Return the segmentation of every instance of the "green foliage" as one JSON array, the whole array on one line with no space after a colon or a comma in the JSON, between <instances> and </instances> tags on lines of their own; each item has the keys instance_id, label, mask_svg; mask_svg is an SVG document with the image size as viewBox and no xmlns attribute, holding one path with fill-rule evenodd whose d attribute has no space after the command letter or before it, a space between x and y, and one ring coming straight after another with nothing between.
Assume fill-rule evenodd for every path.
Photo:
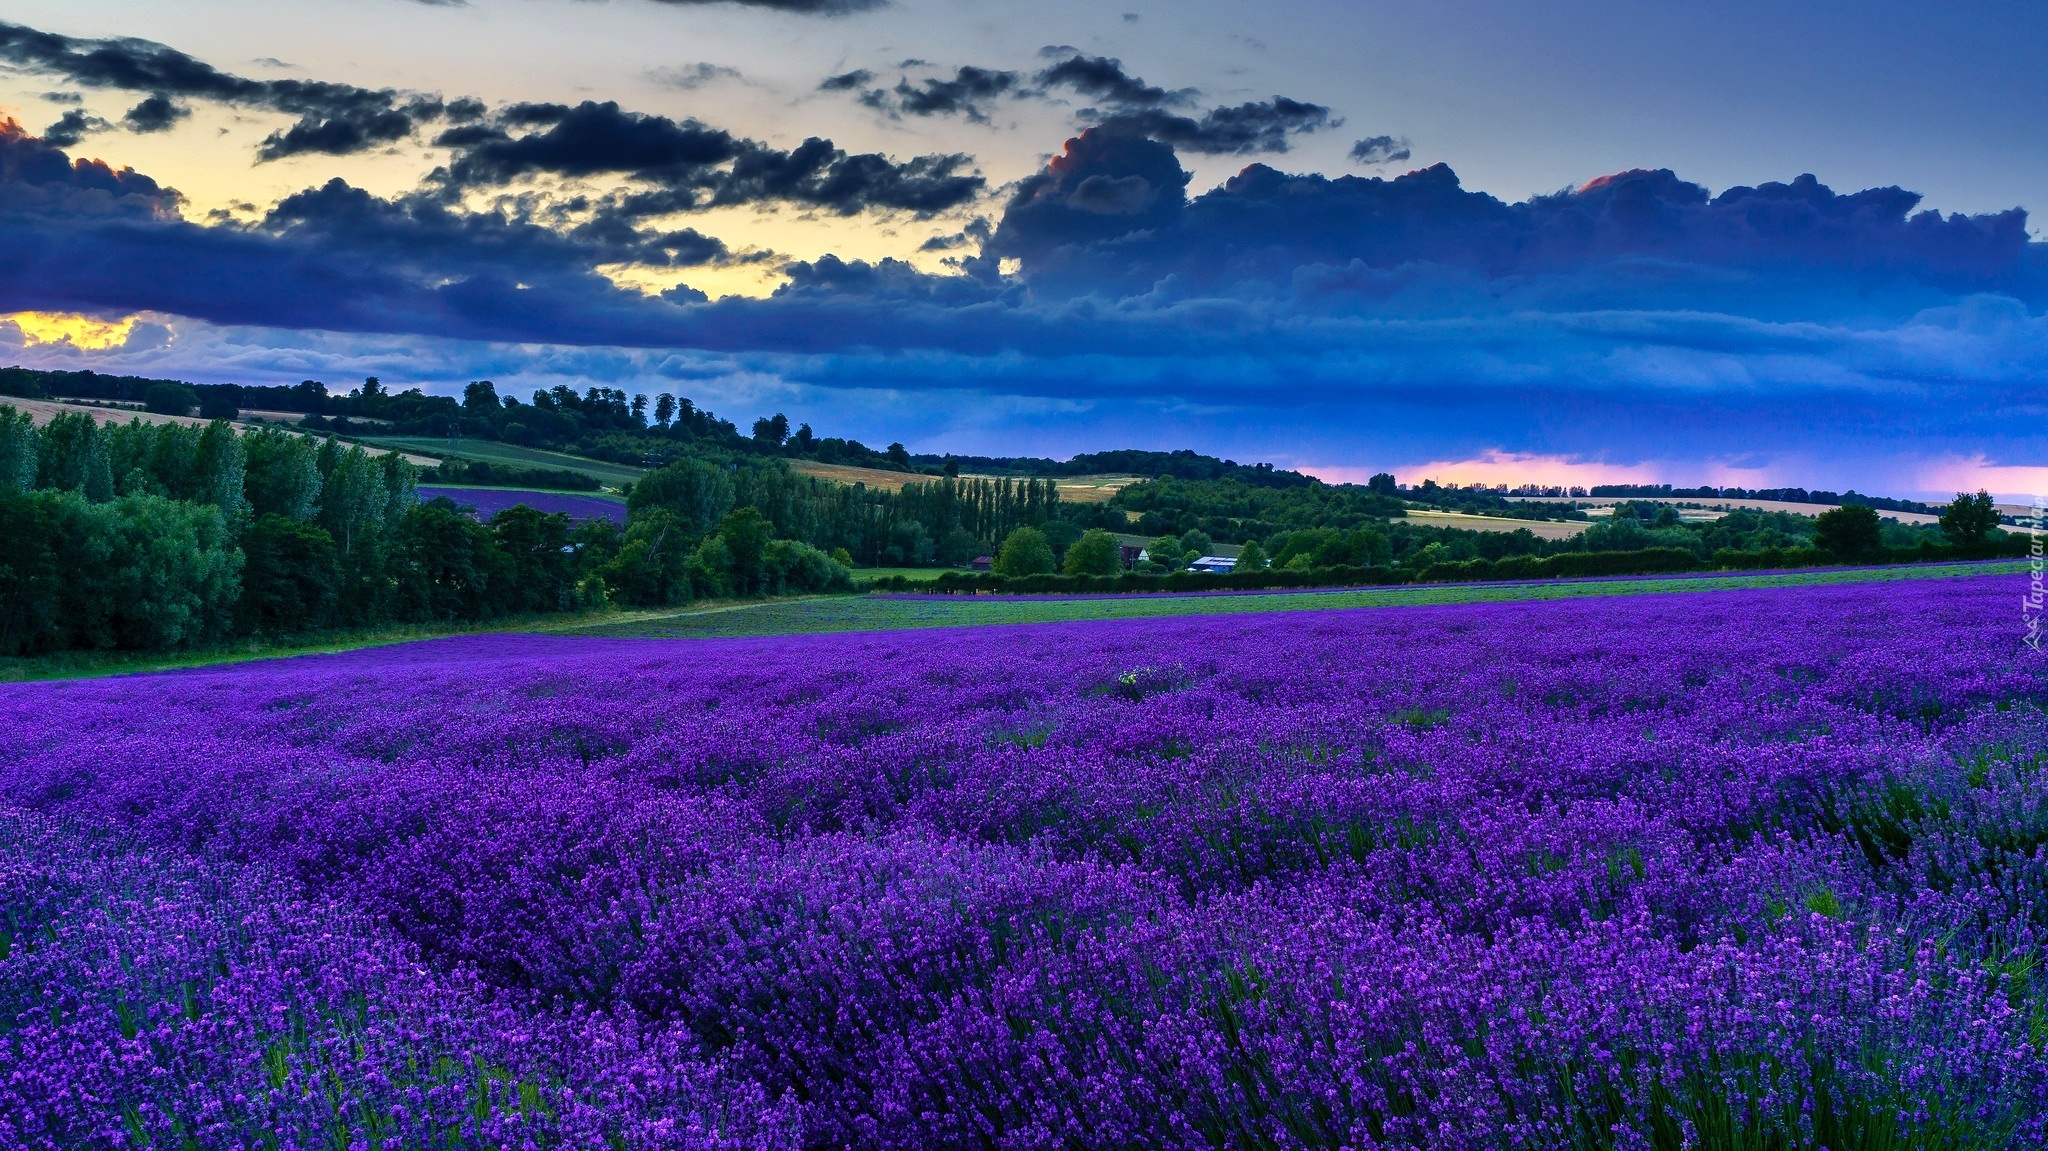
<instances>
[{"instance_id":1,"label":"green foliage","mask_svg":"<svg viewBox=\"0 0 2048 1151\"><path fill-rule=\"evenodd\" d=\"M777 539L770 542L763 552L762 592L769 595L797 594L806 592L847 591L852 589L852 571L823 552L799 541Z\"/></svg>"},{"instance_id":2,"label":"green foliage","mask_svg":"<svg viewBox=\"0 0 2048 1151\"><path fill-rule=\"evenodd\" d=\"M272 429L259 429L240 436L245 459L245 490L254 515L275 515L299 522L310 522L319 513L322 477L318 462L318 445L308 437Z\"/></svg>"},{"instance_id":3,"label":"green foliage","mask_svg":"<svg viewBox=\"0 0 2048 1151\"><path fill-rule=\"evenodd\" d=\"M101 501L111 499L115 491L107 438L90 415L82 412L63 412L54 417L40 432L37 488L81 492L88 500Z\"/></svg>"},{"instance_id":4,"label":"green foliage","mask_svg":"<svg viewBox=\"0 0 2048 1151\"><path fill-rule=\"evenodd\" d=\"M1169 571L1176 570L1184 566L1186 561L1184 552L1178 537L1171 535L1163 535L1152 541L1145 550L1147 562Z\"/></svg>"},{"instance_id":5,"label":"green foliage","mask_svg":"<svg viewBox=\"0 0 2048 1151\"><path fill-rule=\"evenodd\" d=\"M62 497L53 493L0 491L0 539L7 543L0 551L0 655L11 656L43 652L63 646L63 610Z\"/></svg>"},{"instance_id":6,"label":"green foliage","mask_svg":"<svg viewBox=\"0 0 2048 1151\"><path fill-rule=\"evenodd\" d=\"M1939 522L1943 536L1958 547L1972 549L1982 547L1992 532L1999 527L2000 519L1994 501L1987 491L1980 489L1975 496L1958 493L1955 498L1941 513Z\"/></svg>"},{"instance_id":7,"label":"green foliage","mask_svg":"<svg viewBox=\"0 0 2048 1151\"><path fill-rule=\"evenodd\" d=\"M243 631L272 635L324 627L330 622L338 600L340 585L338 558L331 536L322 526L267 512L255 518L241 541L244 553L243 590L237 618Z\"/></svg>"},{"instance_id":8,"label":"green foliage","mask_svg":"<svg viewBox=\"0 0 2048 1151\"><path fill-rule=\"evenodd\" d=\"M1055 559L1053 551L1043 532L1036 528L1027 526L1012 531L1005 539L994 563L993 571L1006 576L1024 576L1048 574L1055 570Z\"/></svg>"},{"instance_id":9,"label":"green foliage","mask_svg":"<svg viewBox=\"0 0 2048 1151\"><path fill-rule=\"evenodd\" d=\"M29 416L7 405L0 405L0 494L25 492L35 487L37 474L38 435Z\"/></svg>"},{"instance_id":10,"label":"green foliage","mask_svg":"<svg viewBox=\"0 0 2048 1151\"><path fill-rule=\"evenodd\" d=\"M733 509L736 499L735 486L730 473L702 460L684 460L657 470L634 484L627 501L630 513L636 514L646 509L660 507L675 515L693 539L707 533Z\"/></svg>"},{"instance_id":11,"label":"green foliage","mask_svg":"<svg viewBox=\"0 0 2048 1151\"><path fill-rule=\"evenodd\" d=\"M699 538L688 520L666 506L648 507L631 519L622 543L599 570L614 601L635 606L663 606L688 602L692 594L691 553Z\"/></svg>"},{"instance_id":12,"label":"green foliage","mask_svg":"<svg viewBox=\"0 0 2048 1151\"><path fill-rule=\"evenodd\" d=\"M189 385L168 381L161 381L150 386L143 395L144 409L151 413L186 417L199 407L200 399L197 391Z\"/></svg>"},{"instance_id":13,"label":"green foliage","mask_svg":"<svg viewBox=\"0 0 2048 1151\"><path fill-rule=\"evenodd\" d=\"M1245 543L1240 551L1234 571L1242 572L1260 571L1268 567L1268 560L1263 549L1256 540Z\"/></svg>"},{"instance_id":14,"label":"green foliage","mask_svg":"<svg viewBox=\"0 0 2048 1151\"><path fill-rule=\"evenodd\" d=\"M732 592L741 595L760 594L765 586L765 554L769 543L774 537L774 526L756 507L746 506L728 512L719 525L719 538L726 548Z\"/></svg>"},{"instance_id":15,"label":"green foliage","mask_svg":"<svg viewBox=\"0 0 2048 1151\"><path fill-rule=\"evenodd\" d=\"M64 573L62 612L70 646L94 648L155 648L183 646L219 638L228 632L239 593L243 556L230 537L227 521L217 508L154 496L129 496L97 504L76 496L58 501L59 564Z\"/></svg>"},{"instance_id":16,"label":"green foliage","mask_svg":"<svg viewBox=\"0 0 2048 1151\"><path fill-rule=\"evenodd\" d=\"M1092 575L1097 576L1111 576L1122 570L1121 546L1112 534L1102 529L1090 529L1068 548L1062 568L1063 573L1070 576Z\"/></svg>"},{"instance_id":17,"label":"green foliage","mask_svg":"<svg viewBox=\"0 0 2048 1151\"><path fill-rule=\"evenodd\" d=\"M1815 519L1814 541L1820 549L1842 558L1853 558L1877 551L1882 545L1879 518L1874 508L1858 505L1845 505L1823 513Z\"/></svg>"}]
</instances>

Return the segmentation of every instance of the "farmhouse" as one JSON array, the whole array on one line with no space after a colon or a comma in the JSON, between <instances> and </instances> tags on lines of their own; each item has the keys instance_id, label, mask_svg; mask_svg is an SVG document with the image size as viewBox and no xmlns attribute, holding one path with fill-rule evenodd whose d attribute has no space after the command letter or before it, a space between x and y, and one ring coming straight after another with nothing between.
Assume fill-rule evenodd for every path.
<instances>
[{"instance_id":1,"label":"farmhouse","mask_svg":"<svg viewBox=\"0 0 2048 1151\"><path fill-rule=\"evenodd\" d=\"M973 557L968 566L971 570L977 572L988 572L992 570L993 564L993 557L986 555Z\"/></svg>"}]
</instances>

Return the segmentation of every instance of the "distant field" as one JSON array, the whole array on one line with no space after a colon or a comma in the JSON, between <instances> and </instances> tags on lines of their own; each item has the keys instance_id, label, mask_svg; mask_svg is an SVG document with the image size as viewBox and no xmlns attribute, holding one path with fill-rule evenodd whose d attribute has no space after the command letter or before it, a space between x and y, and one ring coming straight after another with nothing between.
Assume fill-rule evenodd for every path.
<instances>
[{"instance_id":1,"label":"distant field","mask_svg":"<svg viewBox=\"0 0 2048 1151\"><path fill-rule=\"evenodd\" d=\"M605 519L623 527L627 520L626 502L613 495L598 493L572 493L493 487L461 487L441 485L422 485L416 491L421 500L445 496L464 506L475 509L478 518L487 523L499 513L517 505L525 505L545 513L562 513L574 520Z\"/></svg>"},{"instance_id":2,"label":"distant field","mask_svg":"<svg viewBox=\"0 0 2048 1151\"><path fill-rule=\"evenodd\" d=\"M1588 528L1590 523L1518 519L1473 515L1463 513L1409 509L1406 516L1408 522L1425 527L1457 528L1476 531L1511 532L1525 528L1539 538L1552 540L1573 538Z\"/></svg>"},{"instance_id":3,"label":"distant field","mask_svg":"<svg viewBox=\"0 0 2048 1151\"><path fill-rule=\"evenodd\" d=\"M1507 496L1508 500L1516 502L1540 502L1547 503L1570 502L1582 507L1606 507L1627 500L1646 499L1661 503L1690 504L1709 509L1724 510L1740 509L1788 513L1814 517L1840 505L1805 503L1773 500L1693 497L1654 498L1650 497L1581 497L1567 501L1554 497L1531 497ZM1896 519L1903 523L1936 523L1940 517L1929 514L1879 509L1880 518Z\"/></svg>"},{"instance_id":4,"label":"distant field","mask_svg":"<svg viewBox=\"0 0 2048 1151\"><path fill-rule=\"evenodd\" d=\"M790 464L792 471L850 485L863 484L872 489L898 491L907 483L930 481L933 477L920 474L794 459Z\"/></svg>"},{"instance_id":5,"label":"distant field","mask_svg":"<svg viewBox=\"0 0 2048 1151\"><path fill-rule=\"evenodd\" d=\"M792 460L789 465L793 471L851 485L858 483L877 490L898 491L907 483L930 482L938 477L921 474L803 460ZM1055 482L1062 500L1073 503L1106 503L1123 487L1142 481L1142 477L1122 475L1059 477ZM961 478L1000 478L966 475Z\"/></svg>"},{"instance_id":6,"label":"distant field","mask_svg":"<svg viewBox=\"0 0 2048 1151\"><path fill-rule=\"evenodd\" d=\"M8 405L25 412L37 426L46 424L58 414L72 412L89 414L101 423L124 424L134 420L147 424L178 424L188 426L203 426L211 421L196 417L159 414L112 402L85 403L62 400L36 400L0 395L0 405ZM440 461L434 456L401 450L407 460L421 466L433 466ZM304 417L298 414L245 411L243 415L288 418L293 422ZM263 425L238 420L231 423L239 430L248 431Z\"/></svg>"},{"instance_id":7,"label":"distant field","mask_svg":"<svg viewBox=\"0 0 2048 1151\"><path fill-rule=\"evenodd\" d=\"M772 635L955 627L1221 614L1244 614L1364 607L1537 600L1764 587L1789 587L1928 579L2023 571L2018 561L1787 572L1497 583L1443 584L1362 589L1086 597L898 596L826 597L714 608L564 629L570 635L661 638Z\"/></svg>"},{"instance_id":8,"label":"distant field","mask_svg":"<svg viewBox=\"0 0 2048 1151\"><path fill-rule=\"evenodd\" d=\"M468 439L454 441L432 437L364 437L366 443L443 456L454 455L490 463L521 467L557 469L580 473L614 485L633 481L647 474L649 469L597 460L561 453L484 440Z\"/></svg>"}]
</instances>

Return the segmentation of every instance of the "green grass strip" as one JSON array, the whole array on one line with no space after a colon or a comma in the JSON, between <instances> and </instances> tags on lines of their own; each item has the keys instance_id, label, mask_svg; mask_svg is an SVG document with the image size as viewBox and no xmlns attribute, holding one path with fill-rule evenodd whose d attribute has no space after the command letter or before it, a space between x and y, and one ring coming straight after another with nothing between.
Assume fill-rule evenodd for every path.
<instances>
[{"instance_id":1,"label":"green grass strip","mask_svg":"<svg viewBox=\"0 0 2048 1151\"><path fill-rule=\"evenodd\" d=\"M1244 593L1081 597L899 596L823 597L657 614L560 630L576 635L657 638L753 636L1256 613L1363 607L1500 602L1752 588L1791 587L2015 573L2026 570L2024 560L1758 573L1486 583L1403 585L1397 587Z\"/></svg>"}]
</instances>

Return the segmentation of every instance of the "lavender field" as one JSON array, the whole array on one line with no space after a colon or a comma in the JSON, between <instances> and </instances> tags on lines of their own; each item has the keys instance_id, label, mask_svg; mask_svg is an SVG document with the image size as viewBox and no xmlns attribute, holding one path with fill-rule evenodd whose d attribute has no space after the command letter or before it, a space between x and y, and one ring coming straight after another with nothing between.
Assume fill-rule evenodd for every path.
<instances>
[{"instance_id":1,"label":"lavender field","mask_svg":"<svg viewBox=\"0 0 2048 1151\"><path fill-rule=\"evenodd\" d=\"M775 1147L2032 1148L2048 1143L2048 993L2036 971L2048 922L2048 663L2023 645L2010 576L1605 598L674 642L500 635L172 674L0 687L0 1145L34 1147Z\"/></svg>"},{"instance_id":2,"label":"lavender field","mask_svg":"<svg viewBox=\"0 0 2048 1151\"><path fill-rule=\"evenodd\" d=\"M623 528L626 521L626 506L622 500L594 495L547 491L422 485L416 491L421 500L446 497L463 507L474 509L476 516L485 522L511 507L525 505L541 512L566 514L573 520L606 519Z\"/></svg>"}]
</instances>

